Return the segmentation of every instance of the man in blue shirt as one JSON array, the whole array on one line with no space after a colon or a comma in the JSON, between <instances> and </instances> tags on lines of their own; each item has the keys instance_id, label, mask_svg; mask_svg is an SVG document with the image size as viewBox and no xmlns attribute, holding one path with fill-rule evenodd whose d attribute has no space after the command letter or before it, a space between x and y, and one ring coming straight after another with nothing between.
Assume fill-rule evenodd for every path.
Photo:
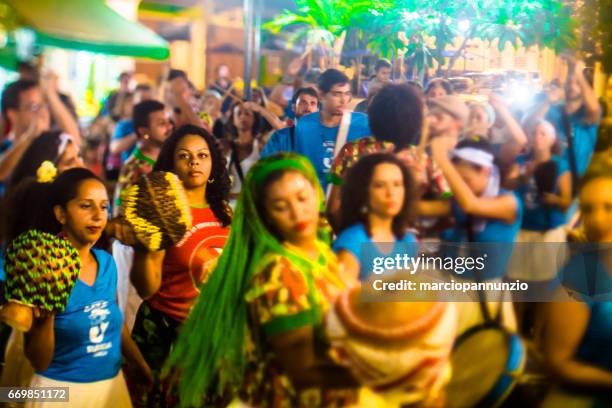
<instances>
[{"instance_id":1,"label":"man in blue shirt","mask_svg":"<svg viewBox=\"0 0 612 408\"><path fill-rule=\"evenodd\" d=\"M261 159L277 153L294 151L295 139L295 128L299 119L303 116L319 110L319 101L317 91L313 88L300 88L295 94L292 100L291 107L296 119L293 125L275 131L269 139L261 153Z\"/></svg>"},{"instance_id":2,"label":"man in blue shirt","mask_svg":"<svg viewBox=\"0 0 612 408\"><path fill-rule=\"evenodd\" d=\"M128 118L119 121L116 126L110 144L110 154L121 154L121 164L123 164L132 154L135 150L137 139L132 118ZM133 102L136 105L143 101L152 100L154 95L151 86L147 84L139 84L134 91Z\"/></svg>"},{"instance_id":3,"label":"man in blue shirt","mask_svg":"<svg viewBox=\"0 0 612 408\"><path fill-rule=\"evenodd\" d=\"M590 163L597 139L597 131L601 117L601 109L596 95L584 76L584 64L580 61L569 61L569 73L565 87L565 103L560 103L563 97L563 88L552 84L546 98L528 120L530 124L535 119L544 118L554 125L563 149L562 157L567 160L571 171L576 173L575 178L582 176ZM573 135L572 142L572 155L568 146L567 128L571 129Z\"/></svg>"},{"instance_id":4,"label":"man in blue shirt","mask_svg":"<svg viewBox=\"0 0 612 408\"><path fill-rule=\"evenodd\" d=\"M324 189L327 187L328 182L325 176L329 171L333 160L335 146L343 116L352 98L351 88L348 77L343 73L335 69L328 69L320 76L318 85L321 103L321 110L301 118L295 130L295 152L308 157L314 166ZM350 123L345 143L371 135L367 114L352 112L350 116Z\"/></svg>"}]
</instances>

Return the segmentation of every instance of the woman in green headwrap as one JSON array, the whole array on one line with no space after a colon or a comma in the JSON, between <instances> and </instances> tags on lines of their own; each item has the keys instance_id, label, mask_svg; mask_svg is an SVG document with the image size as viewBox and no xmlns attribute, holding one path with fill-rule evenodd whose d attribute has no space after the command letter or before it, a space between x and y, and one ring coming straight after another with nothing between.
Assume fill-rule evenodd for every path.
<instances>
[{"instance_id":1,"label":"woman in green headwrap","mask_svg":"<svg viewBox=\"0 0 612 408\"><path fill-rule=\"evenodd\" d=\"M323 238L327 230L321 227L320 214L323 210L323 193L312 165L304 157L291 154L282 154L259 161L246 176L232 223L230 236L215 271L206 285L183 328L169 362L180 371L179 393L182 405L215 405L220 400L239 398L253 406L322 406L348 402L346 398L352 398L355 381L343 367L335 365L327 355L322 326L323 316L345 285L339 275L337 259Z\"/></svg>"}]
</instances>

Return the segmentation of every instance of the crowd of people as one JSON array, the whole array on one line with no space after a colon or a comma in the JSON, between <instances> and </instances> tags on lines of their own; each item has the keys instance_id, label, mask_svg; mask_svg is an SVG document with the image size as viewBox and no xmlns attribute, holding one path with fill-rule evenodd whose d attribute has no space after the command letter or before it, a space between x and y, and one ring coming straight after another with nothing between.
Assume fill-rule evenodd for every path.
<instances>
[{"instance_id":1,"label":"crowd of people","mask_svg":"<svg viewBox=\"0 0 612 408\"><path fill-rule=\"evenodd\" d=\"M424 87L416 81L391 80L391 63L379 60L363 101L353 107L353 83L340 69L304 70L301 59L292 62L274 89L256 89L248 102L233 85L227 65L218 67L216 80L204 91L197 90L183 71L170 70L156 86L140 84L132 89L130 73L120 75L120 88L109 96L97 117L85 129L59 90L57 76L31 74L5 86L1 100L3 129L0 146L1 240L3 250L19 235L33 228L65 238L78 250L82 270L63 312L34 311L34 326L24 333L2 324L3 386L70 387L70 407L257 406L400 406L433 407L459 406L470 386L457 387L459 374L470 367L455 366L453 357L475 332L494 325L512 340L529 343L541 362L536 393L519 392L535 385L525 382L514 389L509 401L528 406L607 406L612 392L612 303L578 297L574 302L513 303L511 296L468 302L367 302L362 295L372 274L362 248L386 242L412 248L424 242L530 244L578 241L601 245L612 242L612 158L608 123L580 61L569 61L564 85L555 80L538 95L537 103L518 115L496 93L468 104L444 78L432 78ZM180 243L152 252L140 243L122 208L127 193L142 177L156 171L174 173L182 183L193 223ZM479 280L521 279L534 285L550 283L559 273L548 259L499 257ZM480 375L496 379L504 374L484 362L505 358L504 342L496 349L474 349L471 363ZM501 381L474 401L494 402L507 398L511 387ZM604 270L612 271L608 257L595 259ZM51 406L51 402L29 401L26 406Z\"/></svg>"}]
</instances>

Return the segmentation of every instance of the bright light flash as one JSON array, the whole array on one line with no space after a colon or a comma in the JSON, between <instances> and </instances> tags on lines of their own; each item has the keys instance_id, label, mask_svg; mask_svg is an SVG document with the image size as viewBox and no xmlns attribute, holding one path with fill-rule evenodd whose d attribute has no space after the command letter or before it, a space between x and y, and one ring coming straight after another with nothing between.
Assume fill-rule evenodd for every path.
<instances>
[{"instance_id":1,"label":"bright light flash","mask_svg":"<svg viewBox=\"0 0 612 408\"><path fill-rule=\"evenodd\" d=\"M465 19L458 21L458 26L459 30L463 32L467 32L470 28L470 21L466 19Z\"/></svg>"},{"instance_id":2,"label":"bright light flash","mask_svg":"<svg viewBox=\"0 0 612 408\"><path fill-rule=\"evenodd\" d=\"M534 98L533 89L524 83L516 83L511 85L506 95L506 99L509 104L513 106L519 106L523 108L527 108L531 106Z\"/></svg>"}]
</instances>

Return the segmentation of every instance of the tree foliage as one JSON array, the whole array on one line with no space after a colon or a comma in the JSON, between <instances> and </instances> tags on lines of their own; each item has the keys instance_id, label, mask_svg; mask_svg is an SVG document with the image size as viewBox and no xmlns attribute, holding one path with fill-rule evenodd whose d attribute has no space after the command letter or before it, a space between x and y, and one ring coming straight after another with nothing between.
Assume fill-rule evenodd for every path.
<instances>
[{"instance_id":1,"label":"tree foliage","mask_svg":"<svg viewBox=\"0 0 612 408\"><path fill-rule=\"evenodd\" d=\"M431 66L435 59L441 68L447 61L449 71L462 53L470 40L477 39L497 44L500 50L509 44L515 47L522 45L526 47L537 45L550 48L558 52L575 46L575 25L568 6L559 0L343 0L296 0L298 12L286 11L264 26L276 33L287 29L293 42L306 38L311 43L321 42L332 44L336 38L350 30L357 30L360 39L364 41L372 52L385 56L404 53L412 58L418 67Z\"/></svg>"},{"instance_id":2,"label":"tree foliage","mask_svg":"<svg viewBox=\"0 0 612 408\"><path fill-rule=\"evenodd\" d=\"M592 54L587 56L602 62L603 71L608 74L612 74L612 0L591 0L584 3L580 13L580 17L582 21L582 35L583 43L587 43L589 50Z\"/></svg>"},{"instance_id":3,"label":"tree foliage","mask_svg":"<svg viewBox=\"0 0 612 408\"><path fill-rule=\"evenodd\" d=\"M332 52L337 41L347 35L350 30L358 30L357 36L362 37L365 32L361 29L367 26L367 20L377 16L378 10L388 10L392 2L386 0L295 0L297 12L286 10L274 19L265 23L262 27L278 35L281 31L287 35L289 44L296 44L304 41L309 47L321 45Z\"/></svg>"},{"instance_id":4,"label":"tree foliage","mask_svg":"<svg viewBox=\"0 0 612 408\"><path fill-rule=\"evenodd\" d=\"M604 70L607 74L612 74L612 0L600 0L600 15L598 27L599 33L599 38L602 49L602 62Z\"/></svg>"},{"instance_id":5,"label":"tree foliage","mask_svg":"<svg viewBox=\"0 0 612 408\"><path fill-rule=\"evenodd\" d=\"M448 70L452 69L455 62L462 54L470 40L478 39L492 44L496 42L500 52L509 44L514 47L539 45L559 52L574 46L575 42L574 33L575 24L572 19L569 8L560 1L546 0L431 0L425 2L410 0L397 2L398 6L404 7L402 11L391 18L400 18L404 19L405 34L409 41L409 45L422 54L429 55L438 62L439 66L444 65L448 56ZM428 38L433 38L433 46L429 46Z\"/></svg>"}]
</instances>

